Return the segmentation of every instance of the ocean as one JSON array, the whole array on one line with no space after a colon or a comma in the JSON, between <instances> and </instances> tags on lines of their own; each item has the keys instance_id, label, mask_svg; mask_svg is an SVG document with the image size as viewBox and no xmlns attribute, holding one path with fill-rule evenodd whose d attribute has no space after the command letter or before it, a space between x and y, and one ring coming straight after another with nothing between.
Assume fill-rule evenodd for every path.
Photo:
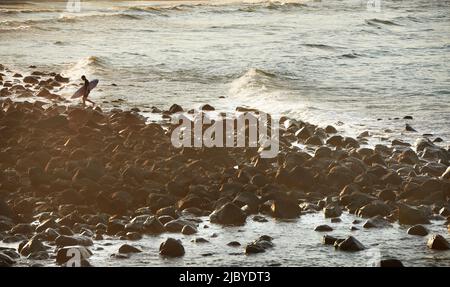
<instances>
[{"instance_id":1,"label":"ocean","mask_svg":"<svg viewBox=\"0 0 450 287\"><path fill-rule=\"evenodd\" d=\"M388 144L396 138L411 142L427 133L431 140L442 138L440 145L449 146L450 135L450 1L411 0L405 1L380 0L380 9L368 9L366 1L355 0L291 2L257 1L81 1L81 12L67 11L65 2L28 2L24 4L13 4L9 1L0 1L0 63L25 75L32 70L58 72L70 78L71 82L55 92L68 98L79 87L81 74L101 82L89 97L103 109L124 109L137 108L152 121L157 117L150 112L152 105L164 110L176 103L187 109L196 108L207 103L222 111L233 111L238 105L257 108L277 116L288 116L322 126L333 125L341 132L354 137L368 130L371 144ZM426 247L424 238L407 236L405 227L349 231L349 227L356 217L349 214L343 215L343 224L331 224L319 214L307 214L294 223L279 222L271 219L267 224L249 221L244 231L237 227L223 228L213 225L208 229L200 229L198 236L222 242L223 248L213 244L199 245L185 240L187 254L184 259L160 260L156 250L163 237L147 238L137 243L156 252L136 255L133 260L122 260L123 265L181 266L186 265L228 266L232 265L285 266L363 266L370 264L369 259L390 256L401 258L405 265L448 266L450 260L446 254L432 253ZM332 225L339 237L350 233L368 245L369 253L358 256L340 253L330 256L330 248L321 244L321 234L311 231L319 223ZM245 244L265 233L271 233L277 248L258 257L235 256L225 244L233 239ZM95 251L92 263L99 265L116 265L109 256L123 241L112 240ZM441 222L435 222L429 227L432 232L442 229ZM405 123L410 124L418 132L405 132ZM216 240L214 232L220 233Z\"/></svg>"},{"instance_id":2,"label":"ocean","mask_svg":"<svg viewBox=\"0 0 450 287\"><path fill-rule=\"evenodd\" d=\"M1 63L11 68L27 71L28 65L35 65L38 69L60 72L79 84L81 74L100 79L99 88L90 96L104 108L120 108L139 107L144 113L152 106L167 108L175 102L188 109L208 103L220 110L227 111L243 105L254 107L275 115L285 115L320 125L332 124L351 136L356 136L365 131L370 131L372 144L383 143L399 137L412 141L424 134L432 134L431 139L441 136L447 144L450 136L450 1L430 1L426 0L398 1L380 0L380 10L368 9L366 1L358 0L343 1L262 2L226 1L137 1L81 2L81 12L68 12L65 2L34 2L12 5L0 0L0 47ZM414 116L409 122L419 133L405 133L403 116ZM69 96L77 87L69 86L58 92Z\"/></svg>"}]
</instances>

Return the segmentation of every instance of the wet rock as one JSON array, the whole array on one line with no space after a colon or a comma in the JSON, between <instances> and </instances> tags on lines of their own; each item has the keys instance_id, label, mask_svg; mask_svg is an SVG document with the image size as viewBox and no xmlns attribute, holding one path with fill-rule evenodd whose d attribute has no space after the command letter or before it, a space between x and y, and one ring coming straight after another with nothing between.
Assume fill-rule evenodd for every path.
<instances>
[{"instance_id":1,"label":"wet rock","mask_svg":"<svg viewBox=\"0 0 450 287\"><path fill-rule=\"evenodd\" d=\"M55 81L62 83L69 83L69 80L71 79L62 76L59 74L58 74L54 77Z\"/></svg>"},{"instance_id":2,"label":"wet rock","mask_svg":"<svg viewBox=\"0 0 450 287\"><path fill-rule=\"evenodd\" d=\"M203 111L214 111L215 109L215 108L208 104L206 104L202 106L201 109Z\"/></svg>"},{"instance_id":3,"label":"wet rock","mask_svg":"<svg viewBox=\"0 0 450 287\"><path fill-rule=\"evenodd\" d=\"M200 237L201 238L196 238L192 240L191 241L191 242L198 243L209 243L209 241L205 239Z\"/></svg>"},{"instance_id":4,"label":"wet rock","mask_svg":"<svg viewBox=\"0 0 450 287\"><path fill-rule=\"evenodd\" d=\"M197 229L189 225L186 225L182 228L181 233L187 235L191 235L197 233Z\"/></svg>"},{"instance_id":5,"label":"wet rock","mask_svg":"<svg viewBox=\"0 0 450 287\"><path fill-rule=\"evenodd\" d=\"M363 227L367 229L372 228L382 228L391 227L392 225L385 219L382 216L378 215L367 220L363 225Z\"/></svg>"},{"instance_id":6,"label":"wet rock","mask_svg":"<svg viewBox=\"0 0 450 287\"><path fill-rule=\"evenodd\" d=\"M417 224L428 224L430 223L428 217L421 210L405 205L400 205L399 208L399 223L402 224L414 225Z\"/></svg>"},{"instance_id":7,"label":"wet rock","mask_svg":"<svg viewBox=\"0 0 450 287\"><path fill-rule=\"evenodd\" d=\"M175 219L165 224L164 227L168 232L181 232L182 230L185 226L189 226L193 229L195 229L195 227L193 223L192 222L180 219Z\"/></svg>"},{"instance_id":8,"label":"wet rock","mask_svg":"<svg viewBox=\"0 0 450 287\"><path fill-rule=\"evenodd\" d=\"M272 238L268 236L261 236L261 237L253 242L246 245L245 250L245 254L249 254L262 253L266 251L266 249L271 248L273 247Z\"/></svg>"},{"instance_id":9,"label":"wet rock","mask_svg":"<svg viewBox=\"0 0 450 287\"><path fill-rule=\"evenodd\" d=\"M253 221L262 223L267 222L268 222L268 220L262 216L256 215L252 218L253 220Z\"/></svg>"},{"instance_id":10,"label":"wet rock","mask_svg":"<svg viewBox=\"0 0 450 287\"><path fill-rule=\"evenodd\" d=\"M169 113L173 114L175 113L182 112L184 111L182 107L180 105L174 104L169 108Z\"/></svg>"},{"instance_id":11,"label":"wet rock","mask_svg":"<svg viewBox=\"0 0 450 287\"><path fill-rule=\"evenodd\" d=\"M27 76L23 78L23 82L25 83L34 85L39 83L39 81L37 77L31 76Z\"/></svg>"},{"instance_id":12,"label":"wet rock","mask_svg":"<svg viewBox=\"0 0 450 287\"><path fill-rule=\"evenodd\" d=\"M133 246L127 244L123 244L119 249L118 252L123 254L136 253L140 253L143 252L139 249Z\"/></svg>"},{"instance_id":13,"label":"wet rock","mask_svg":"<svg viewBox=\"0 0 450 287\"><path fill-rule=\"evenodd\" d=\"M63 235L61 235L55 239L55 242L58 247L74 246L78 245L79 246L89 246L93 245L93 240L88 237L80 235L69 236Z\"/></svg>"},{"instance_id":14,"label":"wet rock","mask_svg":"<svg viewBox=\"0 0 450 287\"><path fill-rule=\"evenodd\" d=\"M428 231L424 226L420 225L414 225L407 230L407 234L411 235L424 236L428 235L429 232Z\"/></svg>"},{"instance_id":15,"label":"wet rock","mask_svg":"<svg viewBox=\"0 0 450 287\"><path fill-rule=\"evenodd\" d=\"M446 207L442 207L439 211L439 215L446 217L450 216L450 209Z\"/></svg>"},{"instance_id":16,"label":"wet rock","mask_svg":"<svg viewBox=\"0 0 450 287\"><path fill-rule=\"evenodd\" d=\"M343 142L343 137L339 135L335 135L327 139L326 144L338 147L342 146Z\"/></svg>"},{"instance_id":17,"label":"wet rock","mask_svg":"<svg viewBox=\"0 0 450 287\"><path fill-rule=\"evenodd\" d=\"M334 245L337 240L338 239L334 237L329 235L324 235L322 238L322 243L325 245Z\"/></svg>"},{"instance_id":18,"label":"wet rock","mask_svg":"<svg viewBox=\"0 0 450 287\"><path fill-rule=\"evenodd\" d=\"M316 227L315 227L314 231L322 232L333 231L333 228L329 227L331 226L325 225L320 225Z\"/></svg>"},{"instance_id":19,"label":"wet rock","mask_svg":"<svg viewBox=\"0 0 450 287\"><path fill-rule=\"evenodd\" d=\"M357 240L357 239L352 236L350 236L341 242L336 245L336 249L343 251L360 251L365 249L364 245Z\"/></svg>"},{"instance_id":20,"label":"wet rock","mask_svg":"<svg viewBox=\"0 0 450 287\"><path fill-rule=\"evenodd\" d=\"M310 137L306 140L305 144L310 145L321 146L323 143L320 137L318 136L314 135Z\"/></svg>"},{"instance_id":21,"label":"wet rock","mask_svg":"<svg viewBox=\"0 0 450 287\"><path fill-rule=\"evenodd\" d=\"M326 133L331 134L337 133L337 132L336 128L330 125L326 126L324 130L325 130Z\"/></svg>"},{"instance_id":22,"label":"wet rock","mask_svg":"<svg viewBox=\"0 0 450 287\"><path fill-rule=\"evenodd\" d=\"M34 227L30 225L32 224L20 223L22 224L18 224L12 228L10 232L13 234L18 234L29 235L33 233L34 231Z\"/></svg>"},{"instance_id":23,"label":"wet rock","mask_svg":"<svg viewBox=\"0 0 450 287\"><path fill-rule=\"evenodd\" d=\"M84 246L71 246L69 247L65 247L58 249L56 257L56 263L60 265L67 264L65 263L69 263L73 264L70 266L83 266L84 263L85 265L87 260L92 254L92 253L89 249ZM71 259L81 259L79 260L74 260L68 261Z\"/></svg>"},{"instance_id":24,"label":"wet rock","mask_svg":"<svg viewBox=\"0 0 450 287\"><path fill-rule=\"evenodd\" d=\"M378 265L380 266L378 267L404 267L402 262L400 260L396 259L383 259L382 261L381 259Z\"/></svg>"},{"instance_id":25,"label":"wet rock","mask_svg":"<svg viewBox=\"0 0 450 287\"><path fill-rule=\"evenodd\" d=\"M395 201L396 199L396 193L394 191L387 189L383 189L385 190L380 191L377 196L382 200L385 201Z\"/></svg>"},{"instance_id":26,"label":"wet rock","mask_svg":"<svg viewBox=\"0 0 450 287\"><path fill-rule=\"evenodd\" d=\"M361 217L373 217L378 215L381 216L387 216L391 211L391 207L383 202L379 201L374 201L362 207L357 211L357 215Z\"/></svg>"},{"instance_id":27,"label":"wet rock","mask_svg":"<svg viewBox=\"0 0 450 287\"><path fill-rule=\"evenodd\" d=\"M172 257L180 257L184 255L185 254L185 250L180 240L177 240L172 238L168 238L167 240L162 243L161 243L159 251L160 251L160 254L165 256Z\"/></svg>"},{"instance_id":28,"label":"wet rock","mask_svg":"<svg viewBox=\"0 0 450 287\"><path fill-rule=\"evenodd\" d=\"M160 234L166 231L162 223L155 217L150 217L144 222L145 232L151 234Z\"/></svg>"},{"instance_id":29,"label":"wet rock","mask_svg":"<svg viewBox=\"0 0 450 287\"><path fill-rule=\"evenodd\" d=\"M0 251L0 267L10 267L12 266L16 263L14 259L7 255L3 252Z\"/></svg>"},{"instance_id":30,"label":"wet rock","mask_svg":"<svg viewBox=\"0 0 450 287\"><path fill-rule=\"evenodd\" d=\"M441 178L444 179L450 180L450 165L442 175Z\"/></svg>"},{"instance_id":31,"label":"wet rock","mask_svg":"<svg viewBox=\"0 0 450 287\"><path fill-rule=\"evenodd\" d=\"M417 132L417 130L416 130L408 124L405 124L405 131L413 132Z\"/></svg>"},{"instance_id":32,"label":"wet rock","mask_svg":"<svg viewBox=\"0 0 450 287\"><path fill-rule=\"evenodd\" d=\"M327 205L323 210L325 218L327 218L340 217L342 214L342 212L341 208L337 205Z\"/></svg>"},{"instance_id":33,"label":"wet rock","mask_svg":"<svg viewBox=\"0 0 450 287\"><path fill-rule=\"evenodd\" d=\"M448 241L442 236L438 234L434 234L436 235L432 235L428 240L427 244L428 248L436 250L448 250L450 249L450 245Z\"/></svg>"},{"instance_id":34,"label":"wet rock","mask_svg":"<svg viewBox=\"0 0 450 287\"><path fill-rule=\"evenodd\" d=\"M9 218L12 219L17 217L16 215L7 203L2 199L0 199L0 216L4 216Z\"/></svg>"},{"instance_id":35,"label":"wet rock","mask_svg":"<svg viewBox=\"0 0 450 287\"><path fill-rule=\"evenodd\" d=\"M238 207L234 204L232 203L227 203L221 207L220 208L215 210L210 216L210 221L213 223L217 223L225 225L241 225L245 224L246 220L246 214Z\"/></svg>"},{"instance_id":36,"label":"wet rock","mask_svg":"<svg viewBox=\"0 0 450 287\"><path fill-rule=\"evenodd\" d=\"M33 253L44 251L48 250L47 249L39 239L35 236L29 240L23 247L19 249L19 251L21 255L26 257Z\"/></svg>"},{"instance_id":37,"label":"wet rock","mask_svg":"<svg viewBox=\"0 0 450 287\"><path fill-rule=\"evenodd\" d=\"M276 200L272 203L271 208L271 213L274 218L287 219L291 219L296 218L301 215L301 210L299 205L295 202L290 201L286 200Z\"/></svg>"},{"instance_id":38,"label":"wet rock","mask_svg":"<svg viewBox=\"0 0 450 287\"><path fill-rule=\"evenodd\" d=\"M226 244L229 246L234 247L242 246L241 245L239 242L236 241L232 241Z\"/></svg>"}]
</instances>

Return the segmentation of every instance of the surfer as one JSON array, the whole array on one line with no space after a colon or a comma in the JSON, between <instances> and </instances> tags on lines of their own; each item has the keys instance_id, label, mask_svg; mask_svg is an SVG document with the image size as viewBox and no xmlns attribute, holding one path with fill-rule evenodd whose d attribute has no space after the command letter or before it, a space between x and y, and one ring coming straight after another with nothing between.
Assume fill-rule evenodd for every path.
<instances>
[{"instance_id":1,"label":"surfer","mask_svg":"<svg viewBox=\"0 0 450 287\"><path fill-rule=\"evenodd\" d=\"M83 89L82 101L84 106L86 101L92 103L94 105L96 104L92 101L88 99L89 94L91 90L90 85L90 83L88 79L83 75L81 78L84 82Z\"/></svg>"}]
</instances>

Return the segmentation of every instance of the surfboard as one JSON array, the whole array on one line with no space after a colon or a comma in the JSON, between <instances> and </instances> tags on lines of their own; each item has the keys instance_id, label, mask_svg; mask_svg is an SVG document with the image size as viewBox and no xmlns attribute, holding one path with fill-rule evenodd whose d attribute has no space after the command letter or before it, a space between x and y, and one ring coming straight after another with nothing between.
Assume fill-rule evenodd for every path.
<instances>
[{"instance_id":1,"label":"surfboard","mask_svg":"<svg viewBox=\"0 0 450 287\"><path fill-rule=\"evenodd\" d=\"M85 87L84 86L80 88L71 96L71 99L82 97L85 91ZM88 87L89 91L91 91L98 85L99 81L98 79L93 79L95 80L90 81Z\"/></svg>"}]
</instances>

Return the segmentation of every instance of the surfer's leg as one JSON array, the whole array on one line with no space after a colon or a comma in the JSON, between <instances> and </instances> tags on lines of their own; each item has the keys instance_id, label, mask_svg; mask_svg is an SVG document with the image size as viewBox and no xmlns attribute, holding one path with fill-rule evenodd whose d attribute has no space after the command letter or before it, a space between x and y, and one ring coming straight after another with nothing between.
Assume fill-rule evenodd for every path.
<instances>
[{"instance_id":1,"label":"surfer's leg","mask_svg":"<svg viewBox=\"0 0 450 287\"><path fill-rule=\"evenodd\" d=\"M82 102L83 106L87 105L85 104L86 98L84 97L82 97Z\"/></svg>"},{"instance_id":2,"label":"surfer's leg","mask_svg":"<svg viewBox=\"0 0 450 287\"><path fill-rule=\"evenodd\" d=\"M92 101L86 98L86 101L91 103L91 104L95 105L95 102Z\"/></svg>"}]
</instances>

